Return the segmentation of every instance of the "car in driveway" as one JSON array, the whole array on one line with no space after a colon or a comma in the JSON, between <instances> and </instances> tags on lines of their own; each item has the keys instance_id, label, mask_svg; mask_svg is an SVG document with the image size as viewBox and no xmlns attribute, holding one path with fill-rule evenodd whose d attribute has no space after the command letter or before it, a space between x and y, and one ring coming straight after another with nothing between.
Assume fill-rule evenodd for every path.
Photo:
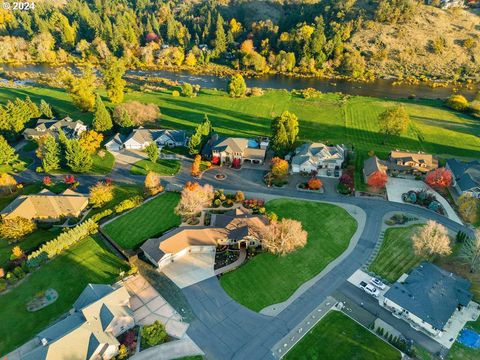
<instances>
[{"instance_id":1,"label":"car in driveway","mask_svg":"<svg viewBox=\"0 0 480 360\"><path fill-rule=\"evenodd\" d=\"M363 281L360 283L360 287L368 294L372 296L377 297L379 296L379 291L376 287L371 284L367 284L367 283Z\"/></svg>"},{"instance_id":2,"label":"car in driveway","mask_svg":"<svg viewBox=\"0 0 480 360\"><path fill-rule=\"evenodd\" d=\"M372 277L370 281L371 284L378 288L382 290L385 289L386 285L380 280L374 277Z\"/></svg>"}]
</instances>

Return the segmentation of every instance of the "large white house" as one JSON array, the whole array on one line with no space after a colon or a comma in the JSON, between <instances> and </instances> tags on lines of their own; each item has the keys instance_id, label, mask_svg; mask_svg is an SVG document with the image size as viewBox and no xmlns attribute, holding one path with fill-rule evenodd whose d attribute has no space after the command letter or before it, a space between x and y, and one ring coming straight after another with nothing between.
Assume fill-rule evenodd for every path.
<instances>
[{"instance_id":1,"label":"large white house","mask_svg":"<svg viewBox=\"0 0 480 360\"><path fill-rule=\"evenodd\" d=\"M412 270L406 278L402 281L397 282L385 293L382 305L391 311L396 316L405 320L413 327L424 331L433 336L442 336L444 329L453 315L468 305L472 298L472 294L469 290L471 286L469 281L440 268L433 264L428 262L424 262Z\"/></svg>"},{"instance_id":2,"label":"large white house","mask_svg":"<svg viewBox=\"0 0 480 360\"><path fill-rule=\"evenodd\" d=\"M151 129L139 128L133 130L130 135L126 136L119 134L117 134L106 143L105 146L109 151L120 151L121 149L142 150L152 143L156 143L158 147L168 147L170 148L182 146L186 146L188 139L185 130L157 129Z\"/></svg>"},{"instance_id":3,"label":"large white house","mask_svg":"<svg viewBox=\"0 0 480 360\"><path fill-rule=\"evenodd\" d=\"M341 145L328 146L322 143L306 143L296 149L294 155L291 159L292 172L295 173L304 172L309 173L313 171L317 171L320 169L326 169L337 170L341 168L345 160L346 154L345 146Z\"/></svg>"},{"instance_id":4,"label":"large white house","mask_svg":"<svg viewBox=\"0 0 480 360\"><path fill-rule=\"evenodd\" d=\"M25 139L30 140L37 139L47 135L58 136L59 130L63 131L68 138L79 138L81 134L87 130L87 126L80 120L74 121L70 117L66 117L60 120L50 119L39 119L35 127L25 129L23 133Z\"/></svg>"},{"instance_id":5,"label":"large white house","mask_svg":"<svg viewBox=\"0 0 480 360\"><path fill-rule=\"evenodd\" d=\"M116 338L136 325L130 305L130 296L125 287L100 284L89 284L78 298L68 316L44 330L37 335L39 345L30 352L22 356L21 360L50 360L69 359L84 360L99 359L108 360L117 355L120 344Z\"/></svg>"}]
</instances>

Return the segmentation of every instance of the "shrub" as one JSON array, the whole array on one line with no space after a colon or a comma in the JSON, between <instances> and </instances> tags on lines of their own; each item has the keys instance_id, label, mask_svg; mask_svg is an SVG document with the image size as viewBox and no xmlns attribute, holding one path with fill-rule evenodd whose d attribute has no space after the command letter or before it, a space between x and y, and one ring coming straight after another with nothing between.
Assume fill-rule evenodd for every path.
<instances>
[{"instance_id":1,"label":"shrub","mask_svg":"<svg viewBox=\"0 0 480 360\"><path fill-rule=\"evenodd\" d=\"M165 342L167 338L167 334L165 330L165 326L157 320L153 324L143 327L141 331L141 335L142 347L151 347Z\"/></svg>"},{"instance_id":2,"label":"shrub","mask_svg":"<svg viewBox=\"0 0 480 360\"><path fill-rule=\"evenodd\" d=\"M463 111L467 109L469 104L467 99L464 96L457 94L451 96L445 101L445 105L450 108L454 110L461 111Z\"/></svg>"},{"instance_id":3,"label":"shrub","mask_svg":"<svg viewBox=\"0 0 480 360\"><path fill-rule=\"evenodd\" d=\"M215 199L213 203L214 208L215 207L219 207L221 204L221 200L219 199Z\"/></svg>"},{"instance_id":4,"label":"shrub","mask_svg":"<svg viewBox=\"0 0 480 360\"><path fill-rule=\"evenodd\" d=\"M115 206L114 210L116 213L120 213L133 208L140 205L143 201L143 197L139 195L132 197L124 200L116 206Z\"/></svg>"},{"instance_id":5,"label":"shrub","mask_svg":"<svg viewBox=\"0 0 480 360\"><path fill-rule=\"evenodd\" d=\"M92 216L91 219L92 221L97 222L98 222L102 219L113 214L113 210L111 209L107 209L103 211Z\"/></svg>"},{"instance_id":6,"label":"shrub","mask_svg":"<svg viewBox=\"0 0 480 360\"><path fill-rule=\"evenodd\" d=\"M25 276L25 272L23 270L20 266L18 266L14 268L13 272L15 276L19 279L21 279Z\"/></svg>"},{"instance_id":7,"label":"shrub","mask_svg":"<svg viewBox=\"0 0 480 360\"><path fill-rule=\"evenodd\" d=\"M5 291L7 287L7 283L5 279L0 279L0 292L1 292Z\"/></svg>"},{"instance_id":8,"label":"shrub","mask_svg":"<svg viewBox=\"0 0 480 360\"><path fill-rule=\"evenodd\" d=\"M182 95L188 97L193 97L195 94L192 85L188 83L183 83L181 88L182 92Z\"/></svg>"},{"instance_id":9,"label":"shrub","mask_svg":"<svg viewBox=\"0 0 480 360\"><path fill-rule=\"evenodd\" d=\"M172 92L172 96L174 97L178 97L180 96L180 92L177 90L173 90Z\"/></svg>"},{"instance_id":10,"label":"shrub","mask_svg":"<svg viewBox=\"0 0 480 360\"><path fill-rule=\"evenodd\" d=\"M313 178L308 181L308 188L311 190L319 190L323 185L320 179L316 178Z\"/></svg>"},{"instance_id":11,"label":"shrub","mask_svg":"<svg viewBox=\"0 0 480 360\"><path fill-rule=\"evenodd\" d=\"M0 237L7 239L11 242L14 242L36 230L36 224L33 220L19 217L16 217L12 219L5 219L1 220L0 225Z\"/></svg>"},{"instance_id":12,"label":"shrub","mask_svg":"<svg viewBox=\"0 0 480 360\"><path fill-rule=\"evenodd\" d=\"M243 192L241 191L237 191L235 194L234 201L237 203L243 202L245 200L245 196Z\"/></svg>"},{"instance_id":13,"label":"shrub","mask_svg":"<svg viewBox=\"0 0 480 360\"><path fill-rule=\"evenodd\" d=\"M93 208L99 208L103 206L114 199L114 186L105 182L100 182L90 187L90 197L89 201Z\"/></svg>"},{"instance_id":14,"label":"shrub","mask_svg":"<svg viewBox=\"0 0 480 360\"><path fill-rule=\"evenodd\" d=\"M17 277L11 272L8 272L6 275L6 280L7 280L9 284L13 285L14 284L18 281Z\"/></svg>"},{"instance_id":15,"label":"shrub","mask_svg":"<svg viewBox=\"0 0 480 360\"><path fill-rule=\"evenodd\" d=\"M337 186L337 190L340 194L347 195L351 193L351 189L345 184L343 183L339 183Z\"/></svg>"},{"instance_id":16,"label":"shrub","mask_svg":"<svg viewBox=\"0 0 480 360\"><path fill-rule=\"evenodd\" d=\"M54 239L44 244L37 250L31 253L28 257L28 261L35 258L39 256L45 256L41 253L47 253L48 258L52 258L70 247L89 235L96 233L98 229L98 225L90 219L76 226L61 234ZM29 267L32 266L28 263Z\"/></svg>"}]
</instances>

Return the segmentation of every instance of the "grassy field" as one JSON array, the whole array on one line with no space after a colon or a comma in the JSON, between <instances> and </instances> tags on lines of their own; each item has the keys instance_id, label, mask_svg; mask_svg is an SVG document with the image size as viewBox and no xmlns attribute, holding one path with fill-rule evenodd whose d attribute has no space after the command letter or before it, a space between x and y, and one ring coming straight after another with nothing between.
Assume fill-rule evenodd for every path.
<instances>
[{"instance_id":1,"label":"grassy field","mask_svg":"<svg viewBox=\"0 0 480 360\"><path fill-rule=\"evenodd\" d=\"M11 251L13 247L18 246L25 252L28 252L36 248L41 244L50 240L56 237L61 231L59 228L53 228L49 230L42 229L38 229L34 232L25 237L16 243L11 244L4 239L0 239L0 268L4 267L10 259Z\"/></svg>"},{"instance_id":2,"label":"grassy field","mask_svg":"<svg viewBox=\"0 0 480 360\"><path fill-rule=\"evenodd\" d=\"M469 116L443 108L441 100L406 100L398 101L374 98L326 94L314 99L306 99L284 90L267 91L264 96L239 99L230 98L222 91L203 89L196 98L173 97L170 91L144 93L133 91L126 94L126 101L133 100L155 103L160 106L162 114L159 124L163 127L169 127L183 129L193 132L196 125L200 123L207 114L215 130L222 135L247 136L270 135L270 123L272 118L287 110L294 112L300 118L300 139L351 144L358 150L365 152L373 149L378 155L383 156L393 148L425 151L445 155L472 158L480 158L480 123ZM92 121L92 113L83 113L74 107L68 95L60 90L44 88L32 88L18 89L2 88L0 92L0 103L12 98L30 96L36 103L42 98L53 105L60 115L68 115L75 119L81 119L88 123ZM408 133L400 137L392 137L386 138L378 132L377 116L387 108L400 104L404 104L413 122Z\"/></svg>"},{"instance_id":3,"label":"grassy field","mask_svg":"<svg viewBox=\"0 0 480 360\"><path fill-rule=\"evenodd\" d=\"M127 268L126 264L111 253L98 241L93 238L87 238L74 247L66 251L28 276L22 283L7 293L0 296L0 315L2 319L2 326L0 326L0 354L5 354L32 338L36 334L69 310L76 299L88 283L112 283L121 271ZM41 310L33 313L27 311L25 306L37 293L53 287L59 294L58 300L52 304Z\"/></svg>"},{"instance_id":4,"label":"grassy field","mask_svg":"<svg viewBox=\"0 0 480 360\"><path fill-rule=\"evenodd\" d=\"M307 333L299 343L285 355L284 359L288 360L311 359L345 360L345 359L366 360L386 360L401 359L400 352L339 311L330 311L309 333Z\"/></svg>"},{"instance_id":5,"label":"grassy field","mask_svg":"<svg viewBox=\"0 0 480 360\"><path fill-rule=\"evenodd\" d=\"M348 246L350 240L356 230L357 223L346 211L336 206L315 202L280 199L271 201L266 204L267 210L275 212L279 217L291 218L301 221L303 227L308 233L308 241L305 247L285 256L276 256L269 253L260 253L239 268L222 276L221 285L234 300L255 311L259 311L267 306L284 301L302 284L322 271L329 263L340 255Z\"/></svg>"},{"instance_id":6,"label":"grassy field","mask_svg":"<svg viewBox=\"0 0 480 360\"><path fill-rule=\"evenodd\" d=\"M403 273L407 273L409 270L417 265L422 261L421 257L415 255L411 241L411 237L416 230L421 226L418 225L413 225L411 226L386 229L384 240L377 256L369 267L369 270L375 273L384 279L392 283L396 281Z\"/></svg>"},{"instance_id":7,"label":"grassy field","mask_svg":"<svg viewBox=\"0 0 480 360\"><path fill-rule=\"evenodd\" d=\"M154 163L147 159L145 159L137 162L131 167L130 172L133 175L145 175L149 172L152 171L160 175L168 176L177 174L180 169L180 161L176 160L172 160L160 159L155 163Z\"/></svg>"},{"instance_id":8,"label":"grassy field","mask_svg":"<svg viewBox=\"0 0 480 360\"><path fill-rule=\"evenodd\" d=\"M122 216L110 223L106 225L103 229L116 243L126 249L134 249L141 245L146 240L152 237L158 236L167 230L180 224L180 217L174 214L174 210L179 200L179 194L175 193L165 193Z\"/></svg>"}]
</instances>

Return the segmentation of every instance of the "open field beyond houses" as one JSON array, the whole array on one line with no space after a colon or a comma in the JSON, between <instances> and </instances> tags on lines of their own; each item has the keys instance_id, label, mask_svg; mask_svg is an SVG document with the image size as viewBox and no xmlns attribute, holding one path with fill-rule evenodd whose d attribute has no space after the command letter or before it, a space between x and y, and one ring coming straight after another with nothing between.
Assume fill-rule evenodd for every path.
<instances>
[{"instance_id":1,"label":"open field beyond houses","mask_svg":"<svg viewBox=\"0 0 480 360\"><path fill-rule=\"evenodd\" d=\"M222 135L245 136L270 135L270 124L272 117L279 115L285 110L293 111L300 119L300 139L306 140L353 144L357 149L364 151L374 150L378 155L384 155L393 148L424 151L437 154L471 158L480 158L480 123L467 115L449 110L442 106L443 102L434 100L411 100L397 101L363 97L357 97L334 94L325 94L315 99L305 99L284 90L267 91L264 96L239 99L229 98L224 91L202 90L196 98L173 97L170 92L156 92L144 93L132 91L126 94L126 101L137 100L146 103L155 103L160 106L162 114L157 126L189 130L193 132L196 125L201 122L206 114L212 122L214 129ZM8 89L4 88L0 90L0 101L5 102L14 98L29 96L36 102L44 99L63 115L68 115L75 119L81 119L90 124L92 120L92 114L82 112L73 105L68 95L62 90L43 88ZM386 138L378 132L377 117L384 109L404 103L412 120L408 133L400 137Z\"/></svg>"},{"instance_id":2,"label":"open field beyond houses","mask_svg":"<svg viewBox=\"0 0 480 360\"><path fill-rule=\"evenodd\" d=\"M232 298L252 310L259 311L267 306L284 301L302 284L316 275L347 248L350 240L357 228L356 221L343 209L333 205L314 202L278 199L266 203L267 210L275 213L280 217L290 218L301 221L303 227L308 233L307 245L303 248L284 256L277 256L270 253L258 254L241 267L232 272L225 274L221 277L221 285Z\"/></svg>"}]
</instances>

